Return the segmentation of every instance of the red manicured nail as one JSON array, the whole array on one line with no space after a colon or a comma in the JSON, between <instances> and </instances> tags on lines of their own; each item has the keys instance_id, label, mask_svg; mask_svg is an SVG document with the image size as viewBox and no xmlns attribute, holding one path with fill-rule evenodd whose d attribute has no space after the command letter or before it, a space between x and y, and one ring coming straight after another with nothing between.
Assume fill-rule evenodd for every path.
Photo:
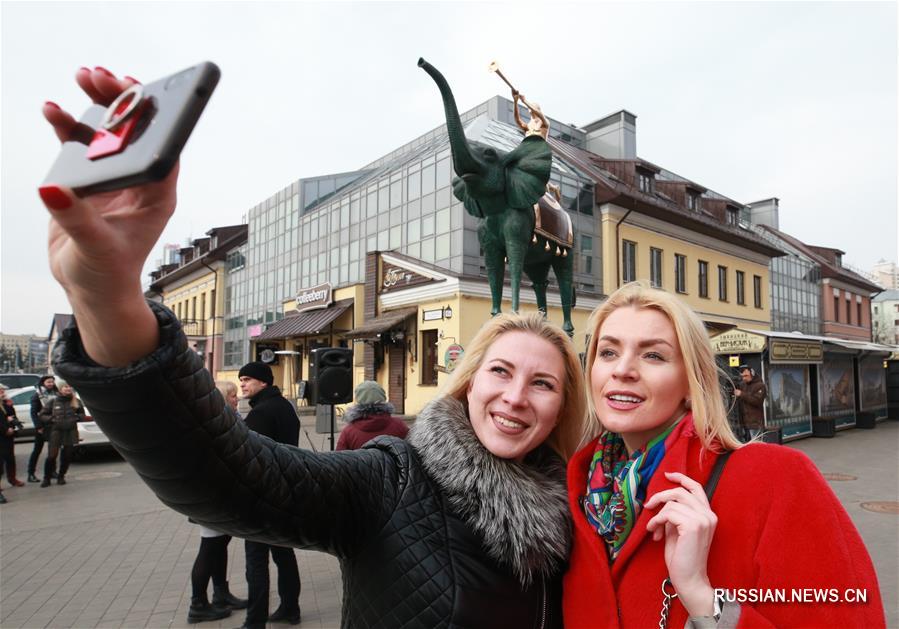
<instances>
[{"instance_id":1,"label":"red manicured nail","mask_svg":"<svg viewBox=\"0 0 899 629\"><path fill-rule=\"evenodd\" d=\"M141 84L141 82L134 78L130 76L126 75L124 78L136 84Z\"/></svg>"},{"instance_id":2,"label":"red manicured nail","mask_svg":"<svg viewBox=\"0 0 899 629\"><path fill-rule=\"evenodd\" d=\"M105 68L100 66L95 66L95 70L99 71L107 75L112 78L116 78L115 77L110 71Z\"/></svg>"},{"instance_id":3,"label":"red manicured nail","mask_svg":"<svg viewBox=\"0 0 899 629\"><path fill-rule=\"evenodd\" d=\"M80 71L84 71L91 72L90 68L83 66L82 65L79 69Z\"/></svg>"},{"instance_id":4,"label":"red manicured nail","mask_svg":"<svg viewBox=\"0 0 899 629\"><path fill-rule=\"evenodd\" d=\"M39 194L45 205L49 208L55 210L62 210L71 206L73 201L59 188L55 186L44 186L39 189Z\"/></svg>"},{"instance_id":5,"label":"red manicured nail","mask_svg":"<svg viewBox=\"0 0 899 629\"><path fill-rule=\"evenodd\" d=\"M59 105L51 101L46 101L45 104L46 105L58 110L61 109Z\"/></svg>"}]
</instances>

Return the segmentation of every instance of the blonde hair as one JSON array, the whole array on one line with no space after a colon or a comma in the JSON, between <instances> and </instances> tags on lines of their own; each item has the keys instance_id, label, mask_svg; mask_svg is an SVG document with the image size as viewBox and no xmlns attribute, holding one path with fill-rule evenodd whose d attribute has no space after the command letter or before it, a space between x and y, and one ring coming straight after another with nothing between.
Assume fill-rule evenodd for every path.
<instances>
[{"instance_id":1,"label":"blonde hair","mask_svg":"<svg viewBox=\"0 0 899 629\"><path fill-rule=\"evenodd\" d=\"M221 395L226 406L233 409L229 401L229 396L233 394L235 398L237 396L238 388L236 384L231 381L221 380L215 381L215 385Z\"/></svg>"},{"instance_id":2,"label":"blonde hair","mask_svg":"<svg viewBox=\"0 0 899 629\"><path fill-rule=\"evenodd\" d=\"M565 367L562 390L564 401L559 413L559 421L547 439L545 443L566 460L576 451L586 427L586 421L583 371L578 356L570 339L559 327L547 321L540 312L523 314L504 314L495 316L483 325L469 345L441 394L457 399L467 407L467 394L470 385L480 367L489 348L502 334L515 331L527 332L552 344L561 354Z\"/></svg>"},{"instance_id":3,"label":"blonde hair","mask_svg":"<svg viewBox=\"0 0 899 629\"><path fill-rule=\"evenodd\" d=\"M221 394L223 398L227 400L228 396L231 394L237 395L238 389L237 385L230 381L220 380L215 381L215 385Z\"/></svg>"},{"instance_id":4,"label":"blonde hair","mask_svg":"<svg viewBox=\"0 0 899 629\"><path fill-rule=\"evenodd\" d=\"M591 332L586 361L586 374L591 373L596 356L600 328L611 313L622 307L632 307L659 311L671 322L676 335L687 376L694 425L704 448L711 450L736 450L742 445L733 432L728 422L719 376L719 371L706 329L699 317L683 300L662 290L651 288L642 282L633 282L623 286L610 295L592 314L588 328ZM592 387L587 386L588 430L584 435L585 440L590 439L601 424L592 395Z\"/></svg>"}]
</instances>

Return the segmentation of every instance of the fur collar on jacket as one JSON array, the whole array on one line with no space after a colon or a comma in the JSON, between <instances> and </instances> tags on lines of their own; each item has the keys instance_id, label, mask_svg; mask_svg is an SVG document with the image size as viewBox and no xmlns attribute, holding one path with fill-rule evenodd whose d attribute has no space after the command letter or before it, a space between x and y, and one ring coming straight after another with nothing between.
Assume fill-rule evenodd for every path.
<instances>
[{"instance_id":1,"label":"fur collar on jacket","mask_svg":"<svg viewBox=\"0 0 899 629\"><path fill-rule=\"evenodd\" d=\"M500 564L511 568L525 588L540 576L552 577L560 573L568 556L571 534L565 482L565 463L548 447L541 447L528 455L522 464L493 456L478 440L463 405L455 399L440 396L422 410L410 431L408 440L418 453L429 476L438 483L454 510L482 537L489 556Z\"/></svg>"},{"instance_id":2,"label":"fur collar on jacket","mask_svg":"<svg viewBox=\"0 0 899 629\"><path fill-rule=\"evenodd\" d=\"M369 404L357 404L349 407L344 414L343 420L347 423L351 423L371 416L382 415L392 415L396 408L388 402L378 402Z\"/></svg>"}]
</instances>

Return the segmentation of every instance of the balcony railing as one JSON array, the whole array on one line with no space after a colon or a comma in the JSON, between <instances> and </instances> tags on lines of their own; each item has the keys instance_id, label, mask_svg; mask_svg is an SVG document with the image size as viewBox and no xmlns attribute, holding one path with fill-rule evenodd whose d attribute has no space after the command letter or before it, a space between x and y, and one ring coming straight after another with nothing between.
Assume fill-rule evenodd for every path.
<instances>
[{"instance_id":1,"label":"balcony railing","mask_svg":"<svg viewBox=\"0 0 899 629\"><path fill-rule=\"evenodd\" d=\"M183 319L181 322L185 335L189 337L196 336L206 336L206 320L199 320Z\"/></svg>"}]
</instances>

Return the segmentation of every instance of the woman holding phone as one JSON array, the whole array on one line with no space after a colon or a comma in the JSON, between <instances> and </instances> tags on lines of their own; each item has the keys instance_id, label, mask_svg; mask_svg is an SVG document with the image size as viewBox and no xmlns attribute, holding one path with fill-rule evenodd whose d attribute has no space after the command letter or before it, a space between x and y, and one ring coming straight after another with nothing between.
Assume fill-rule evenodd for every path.
<instances>
[{"instance_id":1,"label":"woman holding phone","mask_svg":"<svg viewBox=\"0 0 899 629\"><path fill-rule=\"evenodd\" d=\"M786 447L757 443L741 445L729 429L714 356L701 320L679 297L634 283L617 290L593 315L586 365L589 415L600 434L570 460L568 475L569 504L574 518L573 550L564 583L565 627L735 627L883 627L884 613L874 569L864 545L848 515L811 461L802 453ZM706 496L716 464L727 454L710 503ZM795 592L826 592L827 600L791 600ZM847 600L864 590L868 601Z\"/></svg>"},{"instance_id":2,"label":"woman holding phone","mask_svg":"<svg viewBox=\"0 0 899 629\"><path fill-rule=\"evenodd\" d=\"M66 330L54 354L54 368L77 386L105 434L163 502L216 531L269 543L325 551L340 558L345 590L342 621L346 627L561 626L561 575L568 552L570 521L564 485L564 462L577 446L584 431L583 373L568 336L537 314L495 317L476 335L443 394L422 410L407 440L379 437L359 450L319 454L278 444L247 429L225 406L201 360L189 348L178 321L168 309L145 301L139 284L142 265L175 208L176 169L163 181L79 199L69 189L48 184L39 191L50 214L50 265L73 306L77 327ZM106 105L133 81L117 79L105 69L80 69L75 79L95 102ZM76 121L58 106L46 104L43 112L61 141L86 136Z\"/></svg>"}]
</instances>

